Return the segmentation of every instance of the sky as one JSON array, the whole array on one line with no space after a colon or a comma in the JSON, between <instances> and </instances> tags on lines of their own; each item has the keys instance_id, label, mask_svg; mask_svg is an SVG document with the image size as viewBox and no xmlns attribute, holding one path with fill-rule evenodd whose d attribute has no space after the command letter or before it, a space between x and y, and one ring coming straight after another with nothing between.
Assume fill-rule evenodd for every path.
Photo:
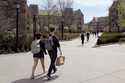
<instances>
[{"instance_id":1,"label":"sky","mask_svg":"<svg viewBox=\"0 0 125 83\"><path fill-rule=\"evenodd\" d=\"M94 16L95 17L108 16L108 10L111 5L113 1L114 0L74 0L74 5L73 6L74 10L81 9L82 13L83 11L85 23L90 22ZM28 4L36 4L41 5L42 4L42 0L28 0Z\"/></svg>"}]
</instances>

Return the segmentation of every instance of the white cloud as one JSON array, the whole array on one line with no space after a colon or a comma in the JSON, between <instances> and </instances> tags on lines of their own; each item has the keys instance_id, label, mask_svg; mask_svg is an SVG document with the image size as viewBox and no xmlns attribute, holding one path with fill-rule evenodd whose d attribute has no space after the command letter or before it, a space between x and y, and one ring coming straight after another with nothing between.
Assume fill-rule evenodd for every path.
<instances>
[{"instance_id":1,"label":"white cloud","mask_svg":"<svg viewBox=\"0 0 125 83\"><path fill-rule=\"evenodd\" d=\"M81 4L85 6L92 6L105 5L110 5L112 2L112 0L74 0L74 3Z\"/></svg>"}]
</instances>

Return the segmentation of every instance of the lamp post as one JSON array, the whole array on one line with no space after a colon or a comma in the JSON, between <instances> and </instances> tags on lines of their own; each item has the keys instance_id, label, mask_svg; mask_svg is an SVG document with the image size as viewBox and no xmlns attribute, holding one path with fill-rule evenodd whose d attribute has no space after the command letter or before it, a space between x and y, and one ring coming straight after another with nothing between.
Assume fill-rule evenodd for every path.
<instances>
[{"instance_id":1,"label":"lamp post","mask_svg":"<svg viewBox=\"0 0 125 83\"><path fill-rule=\"evenodd\" d=\"M62 20L61 23L61 37L63 41L64 35L64 20Z\"/></svg>"},{"instance_id":2,"label":"lamp post","mask_svg":"<svg viewBox=\"0 0 125 83\"><path fill-rule=\"evenodd\" d=\"M35 39L36 29L37 25L36 22L36 15L34 13L33 18L33 39Z\"/></svg>"},{"instance_id":3,"label":"lamp post","mask_svg":"<svg viewBox=\"0 0 125 83\"><path fill-rule=\"evenodd\" d=\"M32 25L33 23L32 31L33 39L35 39L35 35L37 30L37 20L38 14L39 8L38 10L38 5L33 5L35 4L29 6L29 7L32 18Z\"/></svg>"},{"instance_id":4,"label":"lamp post","mask_svg":"<svg viewBox=\"0 0 125 83\"><path fill-rule=\"evenodd\" d=\"M18 51L18 46L19 34L19 12L20 4L18 2L16 5L16 51Z\"/></svg>"},{"instance_id":5,"label":"lamp post","mask_svg":"<svg viewBox=\"0 0 125 83\"><path fill-rule=\"evenodd\" d=\"M97 34L99 31L99 22L97 22Z\"/></svg>"}]
</instances>

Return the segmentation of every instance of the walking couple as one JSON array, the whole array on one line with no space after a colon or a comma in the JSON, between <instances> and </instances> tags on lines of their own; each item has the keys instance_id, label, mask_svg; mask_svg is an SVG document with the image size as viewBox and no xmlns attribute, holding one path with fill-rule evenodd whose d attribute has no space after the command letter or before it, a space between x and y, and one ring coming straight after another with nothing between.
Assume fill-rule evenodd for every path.
<instances>
[{"instance_id":1,"label":"walking couple","mask_svg":"<svg viewBox=\"0 0 125 83\"><path fill-rule=\"evenodd\" d=\"M56 72L57 70L55 64L57 57L57 52L59 48L60 54L61 56L62 54L62 52L60 46L59 41L55 35L54 36L54 32L49 32L51 33L42 36L42 37L41 39L41 34L37 34L35 35L35 39L32 43L31 48L31 52L33 53L34 63L32 68L32 72L31 79L34 79L34 73L36 69L37 63L38 65L38 60L40 60L42 65L43 71L44 74L45 72L44 58L44 54L45 55L47 54L46 49L48 52L49 57L50 55L51 62L48 70L47 77L49 79L51 79L51 74L57 73Z\"/></svg>"}]
</instances>

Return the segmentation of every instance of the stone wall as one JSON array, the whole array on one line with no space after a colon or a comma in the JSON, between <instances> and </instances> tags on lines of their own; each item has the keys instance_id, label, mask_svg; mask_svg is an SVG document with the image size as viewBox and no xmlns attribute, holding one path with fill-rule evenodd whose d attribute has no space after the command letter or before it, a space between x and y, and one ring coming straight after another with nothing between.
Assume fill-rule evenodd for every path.
<instances>
[{"instance_id":1,"label":"stone wall","mask_svg":"<svg viewBox=\"0 0 125 83\"><path fill-rule=\"evenodd\" d=\"M2 32L6 31L5 32L9 30L10 31L15 31L16 27L16 22L17 24L16 20L17 16L16 18L16 11L17 13L16 7L16 3L19 3L20 6L19 11L19 24L18 22L19 26L19 33L25 33L23 32L27 31L27 4L26 0L0 0L0 31L4 31Z\"/></svg>"},{"instance_id":2,"label":"stone wall","mask_svg":"<svg viewBox=\"0 0 125 83\"><path fill-rule=\"evenodd\" d=\"M30 16L29 10L28 12L27 0L0 0L0 39L1 37L0 42L0 53L5 53L3 52L8 53L10 52L19 50L20 51L25 51L30 48L30 44L32 39L32 35L30 27L31 25L30 18L29 14ZM16 27L17 23L19 27L17 28L19 29L18 34L19 35L18 38L18 45L17 47L16 41L17 37L16 36L16 31L17 25ZM19 17L18 15L18 24L17 21L17 2L20 5L18 13Z\"/></svg>"},{"instance_id":3,"label":"stone wall","mask_svg":"<svg viewBox=\"0 0 125 83\"><path fill-rule=\"evenodd\" d=\"M89 27L92 31L97 32L108 32L109 30L109 17L107 16L103 17L94 17L92 21L89 23Z\"/></svg>"},{"instance_id":4,"label":"stone wall","mask_svg":"<svg viewBox=\"0 0 125 83\"><path fill-rule=\"evenodd\" d=\"M13 29L15 28L15 24L16 24L14 17L15 19L15 12L11 2L8 0L4 0L0 1L0 31L3 32L8 30Z\"/></svg>"}]
</instances>

